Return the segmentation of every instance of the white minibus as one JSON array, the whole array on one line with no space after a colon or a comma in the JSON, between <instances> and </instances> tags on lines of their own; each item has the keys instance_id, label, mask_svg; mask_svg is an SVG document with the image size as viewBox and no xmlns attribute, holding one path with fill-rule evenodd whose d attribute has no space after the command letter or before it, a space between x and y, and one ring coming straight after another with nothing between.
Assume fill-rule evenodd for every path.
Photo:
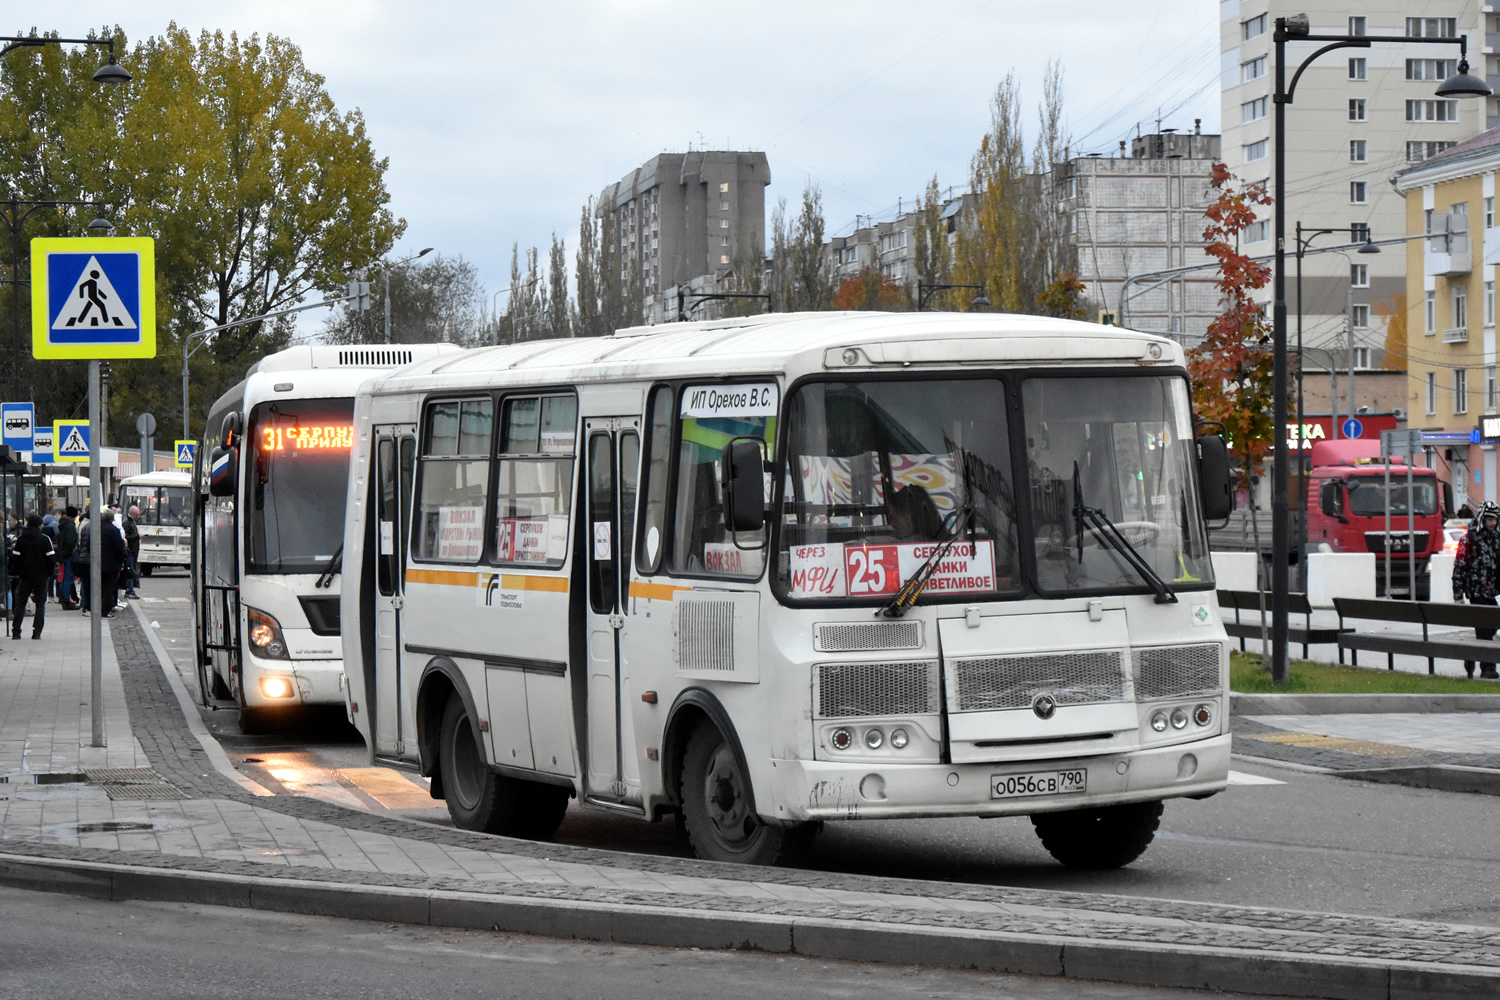
<instances>
[{"instance_id":1,"label":"white minibus","mask_svg":"<svg viewBox=\"0 0 1500 1000\"><path fill-rule=\"evenodd\" d=\"M158 471L127 477L118 484L117 501L121 511L127 513L133 505L141 511L137 522L140 544L138 562L141 576L149 576L157 565L187 568L191 560L191 475L184 471Z\"/></svg>"},{"instance_id":2,"label":"white minibus","mask_svg":"<svg viewBox=\"0 0 1500 1000\"><path fill-rule=\"evenodd\" d=\"M554 833L570 803L649 820L678 813L699 857L772 864L831 821L905 817L1029 815L1047 850L1068 866L1113 867L1133 861L1152 839L1166 798L1202 798L1226 788L1230 755L1227 640L1217 611L1204 517L1226 517L1231 501L1222 439L1196 434L1182 349L1164 337L1043 317L972 314L821 313L773 315L622 330L610 338L532 342L431 359L367 382L358 393L344 541L343 652L349 714L376 760L421 771L460 827L542 839Z\"/></svg>"},{"instance_id":3,"label":"white minibus","mask_svg":"<svg viewBox=\"0 0 1500 1000\"><path fill-rule=\"evenodd\" d=\"M239 709L242 729L253 732L272 714L290 706L342 703L339 595L344 506L350 450L355 434L352 418L354 390L369 377L414 361L457 353L457 346L441 344L379 347L296 346L263 358L211 407L196 458L192 580L200 696L205 705L230 701Z\"/></svg>"}]
</instances>

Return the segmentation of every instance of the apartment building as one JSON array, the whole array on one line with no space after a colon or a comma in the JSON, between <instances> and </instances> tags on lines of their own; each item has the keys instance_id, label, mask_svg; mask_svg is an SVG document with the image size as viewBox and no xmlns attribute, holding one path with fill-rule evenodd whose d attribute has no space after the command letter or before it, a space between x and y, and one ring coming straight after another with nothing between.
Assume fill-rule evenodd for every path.
<instances>
[{"instance_id":1,"label":"apartment building","mask_svg":"<svg viewBox=\"0 0 1500 1000\"><path fill-rule=\"evenodd\" d=\"M1168 129L1134 138L1128 150L1122 140L1118 157L1090 156L1069 161L1064 200L1077 253L1077 273L1102 314L1124 313L1121 322L1133 329L1169 334L1192 346L1220 310L1212 259L1203 250L1204 211L1211 202L1212 165L1220 155L1220 136L1204 134L1196 123L1192 133ZM1202 265L1205 270L1173 276L1150 277L1158 272ZM1131 279L1123 311L1120 298L1127 278Z\"/></svg>"},{"instance_id":2,"label":"apartment building","mask_svg":"<svg viewBox=\"0 0 1500 1000\"><path fill-rule=\"evenodd\" d=\"M1317 237L1309 245L1313 250L1359 242L1366 233L1379 241L1413 233L1408 208L1391 183L1392 174L1436 156L1485 129L1487 114L1500 114L1493 102L1435 98L1436 85L1456 70L1458 44L1375 44L1366 49L1339 49L1322 56L1304 71L1286 113L1285 224L1289 270L1293 265L1295 227L1342 230ZM1221 0L1221 96L1224 161L1242 181L1271 183L1275 156L1272 99L1276 74L1272 41L1275 16L1305 9L1314 34L1470 38L1470 56L1478 67L1489 36L1481 36L1481 4L1475 0L1424 0L1418 12L1408 0L1336 0L1305 8L1271 9L1268 0ZM1404 357L1385 355L1391 320L1403 317L1409 330L1421 325L1421 300L1410 298L1406 273L1408 257L1398 245L1378 254L1315 253L1303 259L1302 339L1308 350L1307 371L1349 357L1348 329L1352 328L1355 369L1405 368ZM1245 249L1252 254L1272 254L1272 212L1268 206L1247 235ZM1287 44L1287 80L1320 43L1292 41ZM1288 315L1297 316L1296 285L1288 279ZM1292 349L1297 335L1293 318Z\"/></svg>"},{"instance_id":3,"label":"apartment building","mask_svg":"<svg viewBox=\"0 0 1500 1000\"><path fill-rule=\"evenodd\" d=\"M772 179L764 152L742 151L693 151L658 155L603 190L598 201L600 214L614 212L623 280L640 282L644 307L643 323L675 321L677 286L727 271L735 259L762 260L765 252L765 190Z\"/></svg>"},{"instance_id":4,"label":"apartment building","mask_svg":"<svg viewBox=\"0 0 1500 1000\"><path fill-rule=\"evenodd\" d=\"M836 289L868 268L875 270L885 279L905 289L914 305L918 302L921 281L917 265L917 231L923 222L919 201L897 201L896 212L891 219L878 221L872 217L859 217L851 234L830 238L825 244L832 286ZM954 257L958 228L962 220L967 196L949 187L940 212L942 231L950 261Z\"/></svg>"},{"instance_id":5,"label":"apartment building","mask_svg":"<svg viewBox=\"0 0 1500 1000\"><path fill-rule=\"evenodd\" d=\"M1500 263L1500 233L1495 214L1496 177L1500 172L1500 126L1405 170L1395 178L1394 186L1405 198L1407 230L1434 234L1430 238L1409 243L1404 258L1408 270L1407 297L1417 305L1417 319L1408 335L1408 425L1422 428L1430 463L1454 485L1455 501L1500 498L1496 487L1497 465L1494 439L1500 430L1483 417L1500 414L1500 393L1496 376L1495 293L1496 265Z\"/></svg>"}]
</instances>

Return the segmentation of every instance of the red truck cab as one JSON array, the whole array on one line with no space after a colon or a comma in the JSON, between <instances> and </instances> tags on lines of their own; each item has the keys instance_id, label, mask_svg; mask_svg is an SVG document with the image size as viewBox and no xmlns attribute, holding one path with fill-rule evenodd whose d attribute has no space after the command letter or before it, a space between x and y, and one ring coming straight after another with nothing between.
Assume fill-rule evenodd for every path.
<instances>
[{"instance_id":1,"label":"red truck cab","mask_svg":"<svg viewBox=\"0 0 1500 1000\"><path fill-rule=\"evenodd\" d=\"M1376 593L1385 594L1387 552L1392 558L1390 568L1391 596L1411 596L1414 581L1418 600L1429 598L1428 559L1443 548L1443 492L1434 470L1416 465L1411 469L1412 483L1408 491L1408 468L1403 458L1393 458L1388 470L1381 457L1378 439L1339 439L1312 444L1307 495L1307 545L1309 551L1362 552L1376 555ZM1409 528L1414 528L1415 560L1409 553ZM1390 537L1386 538L1386 514L1390 513ZM1389 493L1386 484L1387 470L1390 474Z\"/></svg>"}]
</instances>

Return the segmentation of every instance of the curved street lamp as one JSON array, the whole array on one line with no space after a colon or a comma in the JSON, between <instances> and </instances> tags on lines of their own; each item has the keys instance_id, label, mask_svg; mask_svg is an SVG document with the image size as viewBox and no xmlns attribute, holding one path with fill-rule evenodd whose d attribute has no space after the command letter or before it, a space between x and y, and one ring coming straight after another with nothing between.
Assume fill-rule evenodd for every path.
<instances>
[{"instance_id":1,"label":"curved street lamp","mask_svg":"<svg viewBox=\"0 0 1500 1000\"><path fill-rule=\"evenodd\" d=\"M1275 687L1284 687L1288 677L1288 639L1290 542L1288 497L1289 471L1287 440L1288 401L1287 384L1287 318L1285 261L1286 107L1293 102L1297 82L1306 68L1320 56L1340 48L1368 48L1374 43L1423 44L1460 44L1461 55L1457 73L1437 87L1436 94L1442 97L1489 97L1491 88L1468 72L1466 36L1448 37L1341 35L1312 34L1306 13L1276 18L1273 40L1276 75L1274 97L1275 188L1273 200L1275 259L1273 325L1273 439L1278 450L1272 485L1271 630L1272 677ZM1287 84L1285 46L1288 41L1327 42L1301 61Z\"/></svg>"}]
</instances>

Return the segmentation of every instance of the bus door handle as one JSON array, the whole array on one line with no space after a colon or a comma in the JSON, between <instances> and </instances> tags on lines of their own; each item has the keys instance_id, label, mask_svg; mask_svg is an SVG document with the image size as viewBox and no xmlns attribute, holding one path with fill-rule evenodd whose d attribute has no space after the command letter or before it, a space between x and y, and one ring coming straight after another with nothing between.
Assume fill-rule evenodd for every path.
<instances>
[{"instance_id":1,"label":"bus door handle","mask_svg":"<svg viewBox=\"0 0 1500 1000\"><path fill-rule=\"evenodd\" d=\"M624 624L624 619L623 615L617 613L608 615L608 622L611 627L616 630L622 629Z\"/></svg>"},{"instance_id":2,"label":"bus door handle","mask_svg":"<svg viewBox=\"0 0 1500 1000\"><path fill-rule=\"evenodd\" d=\"M403 596L398 594L393 596L391 599L391 606L393 610L401 610L404 606L404 600Z\"/></svg>"}]
</instances>

